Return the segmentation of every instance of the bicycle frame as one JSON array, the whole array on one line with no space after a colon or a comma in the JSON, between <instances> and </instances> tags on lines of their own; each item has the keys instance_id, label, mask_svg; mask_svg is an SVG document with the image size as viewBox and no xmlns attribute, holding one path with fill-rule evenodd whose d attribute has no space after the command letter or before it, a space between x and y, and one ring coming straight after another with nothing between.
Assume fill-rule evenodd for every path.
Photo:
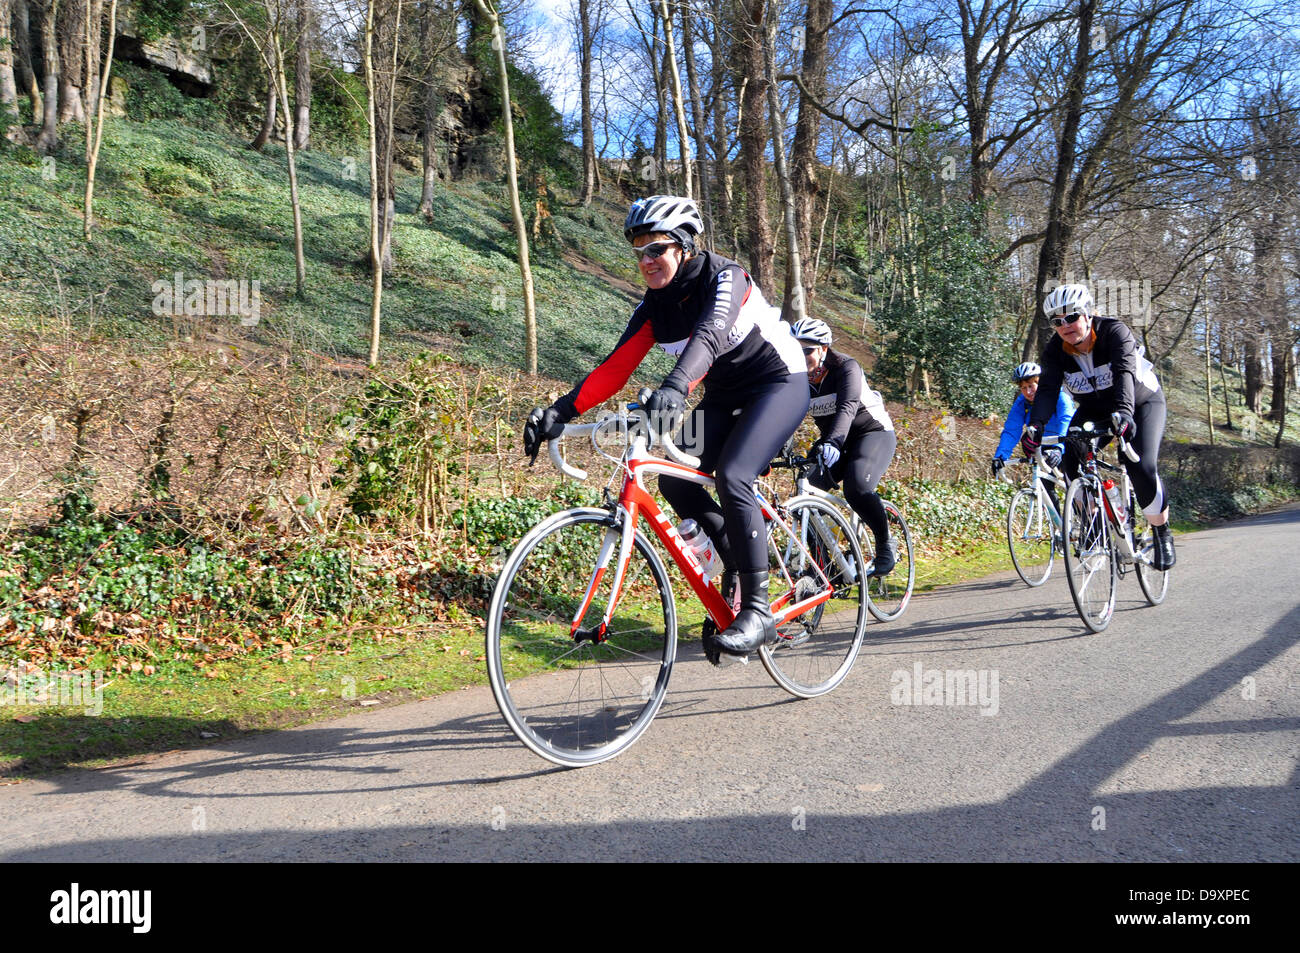
<instances>
[{"instance_id":1,"label":"bicycle frame","mask_svg":"<svg viewBox=\"0 0 1300 953\"><path fill-rule=\"evenodd\" d=\"M716 483L713 478L690 466L652 455L645 434L637 433L620 463L624 472L623 483L616 505L621 528L618 541L618 553L610 599L598 631L588 637L600 642L617 607L638 524L642 516L678 566L697 597L721 632L730 626L736 615L718 589L707 579L695 554L682 541L671 521L644 485L645 476L653 474L668 475L713 489ZM818 594L792 603L794 584L778 550L777 554L790 589L772 604L772 613L778 626L831 599L836 591L807 549L805 537L794 533L770 504L755 490L764 518L779 525L800 547L800 555L816 570L825 588ZM577 630L606 571L614 548L615 529L611 528L602 547L584 598L572 622L571 634L579 640L584 636ZM567 426L565 433L590 432L601 425ZM573 476L583 472L563 465L561 469ZM844 562L836 549L836 558Z\"/></svg>"}]
</instances>

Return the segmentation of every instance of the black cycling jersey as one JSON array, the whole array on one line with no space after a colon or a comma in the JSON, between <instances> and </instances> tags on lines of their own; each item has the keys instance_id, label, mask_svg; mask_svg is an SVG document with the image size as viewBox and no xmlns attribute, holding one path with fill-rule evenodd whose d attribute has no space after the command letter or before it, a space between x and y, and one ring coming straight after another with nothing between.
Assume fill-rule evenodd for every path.
<instances>
[{"instance_id":1,"label":"black cycling jersey","mask_svg":"<svg viewBox=\"0 0 1300 953\"><path fill-rule=\"evenodd\" d=\"M1037 395L1031 414L1031 422L1041 433L1056 409L1058 396L1062 385L1072 394L1079 406L1076 419L1102 419L1114 412L1123 412L1132 417L1137 406L1153 399L1160 391L1160 386L1148 361L1138 353L1138 347L1131 331L1115 318L1093 317L1093 330L1097 339L1088 354L1070 353L1058 334L1047 344L1040 359L1042 368Z\"/></svg>"},{"instance_id":2,"label":"black cycling jersey","mask_svg":"<svg viewBox=\"0 0 1300 953\"><path fill-rule=\"evenodd\" d=\"M868 433L894 429L891 418L885 409L880 395L868 386L863 370L856 360L828 349L824 362L827 373L820 383L813 383L810 376L810 397L809 412L818 428L822 440L843 449L847 440Z\"/></svg>"},{"instance_id":3,"label":"black cycling jersey","mask_svg":"<svg viewBox=\"0 0 1300 953\"><path fill-rule=\"evenodd\" d=\"M648 289L611 354L581 382L555 404L578 415L610 398L623 386L653 344L659 344L667 353L680 356L675 367L662 384L688 394L702 379L714 396L723 397L729 392L744 393L760 381L781 379L806 370L800 349L776 310L766 303L761 292L739 264L707 250L682 263L673 279L664 289Z\"/></svg>"}]
</instances>

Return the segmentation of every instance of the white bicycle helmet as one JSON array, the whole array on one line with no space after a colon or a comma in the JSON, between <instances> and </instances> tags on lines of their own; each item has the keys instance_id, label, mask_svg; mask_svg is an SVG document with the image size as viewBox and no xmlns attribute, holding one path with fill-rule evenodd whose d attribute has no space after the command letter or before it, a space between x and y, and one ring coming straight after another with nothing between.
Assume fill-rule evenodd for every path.
<instances>
[{"instance_id":1,"label":"white bicycle helmet","mask_svg":"<svg viewBox=\"0 0 1300 953\"><path fill-rule=\"evenodd\" d=\"M1059 315L1063 316L1076 313L1082 313L1090 316L1093 312L1094 303L1088 288L1082 284L1066 284L1055 287L1046 297L1043 307L1045 316L1049 318Z\"/></svg>"},{"instance_id":2,"label":"white bicycle helmet","mask_svg":"<svg viewBox=\"0 0 1300 953\"><path fill-rule=\"evenodd\" d=\"M694 238L705 230L697 204L689 197L657 195L636 200L631 206L625 221L625 238L630 242L637 236L649 233L665 233L689 252L695 249Z\"/></svg>"},{"instance_id":3,"label":"white bicycle helmet","mask_svg":"<svg viewBox=\"0 0 1300 953\"><path fill-rule=\"evenodd\" d=\"M828 325L821 320L809 317L799 319L793 324L791 331L795 338L800 341L810 342L817 345L829 347L832 342L832 333Z\"/></svg>"},{"instance_id":4,"label":"white bicycle helmet","mask_svg":"<svg viewBox=\"0 0 1300 953\"><path fill-rule=\"evenodd\" d=\"M1023 362L1016 367L1013 372L1013 382L1018 383L1029 378L1041 376L1041 367L1037 363L1031 362Z\"/></svg>"}]
</instances>

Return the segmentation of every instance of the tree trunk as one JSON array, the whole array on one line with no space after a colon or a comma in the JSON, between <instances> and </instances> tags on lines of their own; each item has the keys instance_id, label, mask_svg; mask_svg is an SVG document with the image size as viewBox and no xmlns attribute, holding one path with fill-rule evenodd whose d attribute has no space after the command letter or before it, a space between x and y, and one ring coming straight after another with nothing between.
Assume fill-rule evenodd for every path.
<instances>
[{"instance_id":1,"label":"tree trunk","mask_svg":"<svg viewBox=\"0 0 1300 953\"><path fill-rule=\"evenodd\" d=\"M277 84L272 70L268 69L268 83L263 126L255 138L248 147L255 151L260 151L270 139L274 131L278 103Z\"/></svg>"},{"instance_id":2,"label":"tree trunk","mask_svg":"<svg viewBox=\"0 0 1300 953\"><path fill-rule=\"evenodd\" d=\"M437 144L438 118L441 106L441 96L434 78L433 64L435 57L433 48L434 20L438 7L429 0L423 6L421 24L421 54L428 65L424 74L425 86L421 99L422 157L423 176L419 212L426 222L432 222L435 186L437 175Z\"/></svg>"},{"instance_id":3,"label":"tree trunk","mask_svg":"<svg viewBox=\"0 0 1300 953\"><path fill-rule=\"evenodd\" d=\"M821 113L808 102L801 92L791 156L794 207L798 245L802 258L802 277L805 305L810 307L815 297L817 270L812 237L816 206L821 190L817 177L818 163L816 153L821 124ZM833 0L808 0L804 28L804 46L801 70L805 88L820 101L825 98L828 36L833 9ZM826 218L822 218L823 231Z\"/></svg>"},{"instance_id":4,"label":"tree trunk","mask_svg":"<svg viewBox=\"0 0 1300 953\"><path fill-rule=\"evenodd\" d=\"M45 0L43 7L42 30L42 42L44 61L43 120L35 145L36 152L47 155L58 149L58 91L60 79L59 72L60 65L58 49L57 24L59 0Z\"/></svg>"},{"instance_id":5,"label":"tree trunk","mask_svg":"<svg viewBox=\"0 0 1300 953\"><path fill-rule=\"evenodd\" d=\"M58 117L58 123L85 122L85 112L80 84L84 73L84 41L87 0L64 0L58 21L60 72L60 99Z\"/></svg>"},{"instance_id":6,"label":"tree trunk","mask_svg":"<svg viewBox=\"0 0 1300 953\"><path fill-rule=\"evenodd\" d=\"M30 98L32 111L33 121L39 121L43 110L43 99L33 65L34 59L30 28L30 16L28 0L12 0L13 41L15 54L18 88Z\"/></svg>"},{"instance_id":7,"label":"tree trunk","mask_svg":"<svg viewBox=\"0 0 1300 953\"><path fill-rule=\"evenodd\" d=\"M314 43L311 0L296 0L296 24L297 28L295 74L295 95L294 146L297 151L308 150L310 139L310 113L312 90L311 60L310 55Z\"/></svg>"},{"instance_id":8,"label":"tree trunk","mask_svg":"<svg viewBox=\"0 0 1300 953\"><path fill-rule=\"evenodd\" d=\"M583 176L580 199L580 203L584 208L590 205L597 188L597 162L592 114L591 93L591 71L594 33L591 21L590 6L592 0L578 0L580 84L580 96Z\"/></svg>"},{"instance_id":9,"label":"tree trunk","mask_svg":"<svg viewBox=\"0 0 1300 953\"><path fill-rule=\"evenodd\" d=\"M504 38L498 15L484 0L476 0L483 13L490 18L494 39L502 88L502 109L506 140L506 156L510 199L519 247L519 263L523 288L525 311L526 362L528 374L537 374L537 331L533 285L531 273L527 232L521 206L517 178L513 126Z\"/></svg>"},{"instance_id":10,"label":"tree trunk","mask_svg":"<svg viewBox=\"0 0 1300 953\"><path fill-rule=\"evenodd\" d=\"M766 180L766 150L768 142L767 126L764 116L767 87L763 57L765 0L746 0L737 8L741 18L736 31L740 49L740 66L747 81L741 99L742 114L739 133L745 181L747 250L753 277L770 303L775 297L775 283L773 269L775 248L767 213Z\"/></svg>"},{"instance_id":11,"label":"tree trunk","mask_svg":"<svg viewBox=\"0 0 1300 953\"><path fill-rule=\"evenodd\" d=\"M17 87L14 69L13 46L10 27L12 16L10 0L0 0L0 115L0 124L3 128L4 139L11 142L23 142L26 138L22 125L17 103Z\"/></svg>"}]
</instances>

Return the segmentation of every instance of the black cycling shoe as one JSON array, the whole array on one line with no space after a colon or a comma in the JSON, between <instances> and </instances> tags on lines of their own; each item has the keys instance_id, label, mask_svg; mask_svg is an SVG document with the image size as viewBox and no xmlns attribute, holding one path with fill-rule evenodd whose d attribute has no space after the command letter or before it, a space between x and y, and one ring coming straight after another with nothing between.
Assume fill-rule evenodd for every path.
<instances>
[{"instance_id":1,"label":"black cycling shoe","mask_svg":"<svg viewBox=\"0 0 1300 953\"><path fill-rule=\"evenodd\" d=\"M885 576L895 568L896 560L892 547L887 542L883 545L877 544L876 554L872 564L872 568L869 577L873 578Z\"/></svg>"},{"instance_id":2,"label":"black cycling shoe","mask_svg":"<svg viewBox=\"0 0 1300 953\"><path fill-rule=\"evenodd\" d=\"M1167 524L1154 527L1153 566L1158 571L1165 571L1173 567L1176 562L1176 556L1172 534Z\"/></svg>"},{"instance_id":3,"label":"black cycling shoe","mask_svg":"<svg viewBox=\"0 0 1300 953\"><path fill-rule=\"evenodd\" d=\"M768 571L751 573L740 573L741 610L730 627L714 638L714 643L721 651L734 655L746 656L764 644L774 644L777 639L775 623L768 601Z\"/></svg>"}]
</instances>

